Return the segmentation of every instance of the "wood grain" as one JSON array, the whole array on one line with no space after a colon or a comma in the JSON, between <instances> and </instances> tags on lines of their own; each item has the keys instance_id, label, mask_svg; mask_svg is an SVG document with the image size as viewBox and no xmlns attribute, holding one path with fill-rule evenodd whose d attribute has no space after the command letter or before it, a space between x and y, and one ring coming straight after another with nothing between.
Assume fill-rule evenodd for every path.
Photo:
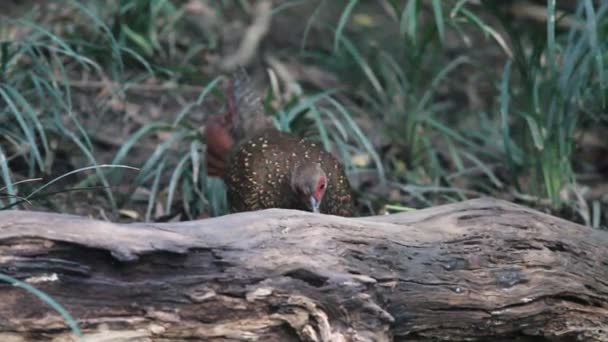
<instances>
[{"instance_id":1,"label":"wood grain","mask_svg":"<svg viewBox=\"0 0 608 342\"><path fill-rule=\"evenodd\" d=\"M515 340L608 341L608 233L593 230L527 208L494 199L479 199L395 215L360 218L347 218L276 209L235 214L217 218L179 223L114 224L74 216L24 211L0 211L0 272L27 281L56 299L74 316L90 341L202 340L207 341L358 341L457 340L484 341ZM0 341L69 340L73 338L61 316L23 289L4 284L0 285Z\"/></svg>"}]
</instances>

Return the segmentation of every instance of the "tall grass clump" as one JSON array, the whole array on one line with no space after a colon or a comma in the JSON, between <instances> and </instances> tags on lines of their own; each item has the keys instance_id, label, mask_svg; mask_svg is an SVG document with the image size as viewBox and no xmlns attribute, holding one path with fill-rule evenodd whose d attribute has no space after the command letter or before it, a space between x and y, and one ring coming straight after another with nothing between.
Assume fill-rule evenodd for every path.
<instances>
[{"instance_id":1,"label":"tall grass clump","mask_svg":"<svg viewBox=\"0 0 608 342\"><path fill-rule=\"evenodd\" d=\"M454 172L464 172L466 163L474 164L492 179L497 179L491 169L485 165L479 154L489 156L492 152L486 152L453 125L455 115L471 115L458 108L458 103L440 94L451 83L450 78L464 66L471 66L473 60L465 54L449 56L444 53L444 43L447 30L451 30L467 39L466 30L477 29L494 39L498 35L462 1L410 1L385 1L381 13L368 2L348 1L333 24L321 24L317 16L334 3L321 1L309 20L309 27L316 23L325 32L332 33L331 51L307 49L306 33L300 54L304 60L321 65L335 72L347 86L336 95L351 119L374 122L377 134L390 142L390 149L381 156L382 171L393 186L426 205L434 203L436 199L451 200L464 198L476 192L467 191L452 184L451 177ZM450 158L450 164L457 165L457 170L451 170L445 162L444 158ZM438 139L448 146L448 152L437 146Z\"/></svg>"},{"instance_id":2,"label":"tall grass clump","mask_svg":"<svg viewBox=\"0 0 608 342\"><path fill-rule=\"evenodd\" d=\"M69 141L75 144L92 165L97 165L93 145L75 113L72 101L69 74L74 68L99 71L99 67L94 61L78 52L70 43L47 28L31 20L21 19L7 19L0 23L0 116L0 137L2 173L9 202L14 203L17 195L17 188L11 185L22 178L31 178L35 176L49 174L53 166L52 142ZM108 188L108 183L102 172L96 171L103 185ZM108 190L106 194L111 203L114 203L112 193Z\"/></svg>"},{"instance_id":3,"label":"tall grass clump","mask_svg":"<svg viewBox=\"0 0 608 342\"><path fill-rule=\"evenodd\" d=\"M507 164L512 183L517 186L518 190L541 198L547 198L554 208L560 208L566 197L564 192L576 184L576 177L573 167L577 134L592 120L597 119L606 107L608 76L606 68L605 43L601 38L606 35L608 3L597 6L590 0L581 1L576 12L576 23L565 32L557 32L556 23L560 18L556 17L555 0L549 0L547 8L547 22L546 31L533 31L524 33L504 17L502 21L512 44L514 53L513 59L506 62L500 87L500 104L501 130Z\"/></svg>"},{"instance_id":4,"label":"tall grass clump","mask_svg":"<svg viewBox=\"0 0 608 342\"><path fill-rule=\"evenodd\" d=\"M439 200L452 200L487 194L510 198L536 198L556 209L561 208L569 189L577 188L573 163L577 134L591 122L605 120L606 75L605 66L606 3L581 1L576 12L559 17L555 1L547 1L546 25L540 29L529 29L534 23L521 24L500 2L434 1L405 0L381 2L382 11L370 3L352 0L344 2L335 20L321 22L321 15L335 3L320 0L307 25L300 55L302 59L325 67L336 73L347 86L335 95L354 119L371 121L391 145L380 155L388 181L403 192L427 205ZM462 75L463 68L482 74L497 85L495 102L487 101L492 106L475 113L454 99L454 90L460 86L452 78ZM503 70L475 60L485 55L461 49L459 54L446 53L446 37L460 37L462 45L474 47L480 34L498 51L503 53ZM309 48L307 39L313 23L332 36L325 49ZM467 177L463 187L454 181L468 174L480 174L484 177ZM571 26L561 25L560 20L566 20Z\"/></svg>"},{"instance_id":5,"label":"tall grass clump","mask_svg":"<svg viewBox=\"0 0 608 342\"><path fill-rule=\"evenodd\" d=\"M171 1L165 0L122 0L118 2L119 9L114 11L114 21L112 26L112 30L118 42L126 46L133 46L137 52L146 57L151 57L156 54L163 53L165 50L161 44L164 36L176 31L175 25L181 17L181 13Z\"/></svg>"},{"instance_id":6,"label":"tall grass clump","mask_svg":"<svg viewBox=\"0 0 608 342\"><path fill-rule=\"evenodd\" d=\"M216 89L223 77L218 76L207 84L201 91L196 100L184 106L180 112L172 122L162 121L154 121L144 125L130 136L116 153L113 160L114 164L123 163L137 143L146 136L154 133L165 132L168 136L164 141L156 146L154 150L141 167L141 171L133 181L123 197L122 206L138 199L134 195L137 187L146 187L150 189L146 200L147 204L145 219L149 220L154 217L153 210L158 202L164 199L165 203L164 208L165 212L170 212L173 207L179 207L188 218L195 218L202 214L215 215L225 214L227 210L225 192L221 181L207 177L205 166L204 147L201 142L201 137L199 129L188 124L185 119L207 99L212 91ZM121 172L115 172L113 178L115 182L121 182L122 178ZM161 184L161 178L170 180Z\"/></svg>"},{"instance_id":7,"label":"tall grass clump","mask_svg":"<svg viewBox=\"0 0 608 342\"><path fill-rule=\"evenodd\" d=\"M98 162L96 148L80 117L82 108L78 108L74 103L74 91L72 82L83 74L93 75L100 79L107 79L107 70L111 70L120 84L125 78L123 57L128 56L140 61L145 65L145 60L131 48L120 44L114 37L110 28L91 4L86 5L75 1L65 1L66 8L73 16L73 21L67 24L56 21L53 15L45 16L39 8L57 8L56 4L47 4L36 8L23 18L3 20L0 24L0 115L0 168L4 184L3 191L10 207L18 203L29 203L28 191L38 192L42 187L26 180L40 177L57 176L55 171L58 167L56 154L64 148L80 154L88 165L77 170L93 170L95 176L85 183L87 189L95 185L101 186L111 208L115 212L118 208L114 192L103 168L108 167ZM103 50L105 58L99 59L96 53ZM96 104L90 103L87 110L96 110ZM44 194L36 194L37 199L45 198ZM20 198L18 192L24 193ZM118 92L122 89L112 89Z\"/></svg>"}]
</instances>

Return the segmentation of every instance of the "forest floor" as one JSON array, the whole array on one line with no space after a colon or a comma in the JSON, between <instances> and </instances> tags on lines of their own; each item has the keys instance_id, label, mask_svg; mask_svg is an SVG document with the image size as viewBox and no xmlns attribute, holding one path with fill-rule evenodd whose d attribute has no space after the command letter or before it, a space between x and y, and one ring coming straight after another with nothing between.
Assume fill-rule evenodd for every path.
<instances>
[{"instance_id":1,"label":"forest floor","mask_svg":"<svg viewBox=\"0 0 608 342\"><path fill-rule=\"evenodd\" d=\"M280 128L321 140L345 165L357 196L358 215L370 215L419 208L481 196L493 196L534 207L595 228L608 227L608 152L606 99L608 76L603 67L608 30L607 5L592 5L578 11L566 1L553 10L529 1L513 1L499 6L447 1L256 1L92 1L88 4L9 0L0 29L0 109L0 161L3 183L0 207L72 213L110 220L131 221L199 218L227 213L225 194L221 181L206 176L202 138L205 117L223 112L222 75L230 75L238 65L244 65ZM546 19L553 12L559 18L550 36Z\"/></svg>"}]
</instances>

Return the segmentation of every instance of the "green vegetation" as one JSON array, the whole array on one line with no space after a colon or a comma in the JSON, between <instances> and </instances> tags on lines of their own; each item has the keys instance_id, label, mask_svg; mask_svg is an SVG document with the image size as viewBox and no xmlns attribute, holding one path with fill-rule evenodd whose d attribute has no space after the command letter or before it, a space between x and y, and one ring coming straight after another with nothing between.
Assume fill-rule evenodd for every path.
<instances>
[{"instance_id":1,"label":"green vegetation","mask_svg":"<svg viewBox=\"0 0 608 342\"><path fill-rule=\"evenodd\" d=\"M61 315L63 319L67 324L74 335L81 339L84 337L76 321L66 310L66 309L62 306L55 300L43 292L38 289L27 283L10 276L0 273L0 281L2 281L10 284L13 286L21 288L33 295L37 297L44 302L50 306Z\"/></svg>"},{"instance_id":2,"label":"green vegetation","mask_svg":"<svg viewBox=\"0 0 608 342\"><path fill-rule=\"evenodd\" d=\"M608 125L607 103L608 77L607 65L608 3L587 0L558 3L554 0L505 2L489 1L390 0L372 1L287 0L273 3L271 27L246 68L259 81L266 106L279 128L316 138L343 160L356 189L361 215L423 207L487 194L543 209L594 227L608 227L608 176L608 140L602 136ZM221 62L234 54L243 38L262 15L253 2L221 0L116 0L112 1L62 2L30 1L10 9L0 28L0 208L18 207L79 213L116 219L153 220L179 211L184 219L218 215L227 211L223 183L206 175L201 127L205 117L222 111L223 95L221 84L226 75ZM510 4L527 5L543 15L529 18Z\"/></svg>"}]
</instances>

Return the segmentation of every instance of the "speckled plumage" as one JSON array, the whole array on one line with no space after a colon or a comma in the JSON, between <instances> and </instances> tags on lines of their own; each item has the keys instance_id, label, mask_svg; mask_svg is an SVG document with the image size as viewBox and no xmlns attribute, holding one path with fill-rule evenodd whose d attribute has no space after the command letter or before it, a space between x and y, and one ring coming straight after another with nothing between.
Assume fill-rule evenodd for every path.
<instances>
[{"instance_id":1,"label":"speckled plumage","mask_svg":"<svg viewBox=\"0 0 608 342\"><path fill-rule=\"evenodd\" d=\"M237 75L227 91L227 110L224 116L213 116L208 120L204 134L207 147L207 166L209 175L222 177L227 185L228 200L232 212L236 212L275 208L312 210L307 206L311 193L307 193L305 197L295 192L314 187L320 181L324 181L321 193L316 192L314 196L322 199L318 208L321 213L343 216L353 216L354 206L350 185L342 167L336 159L315 142L299 138L293 135L275 130L269 116L264 115L260 97L253 93L245 74ZM294 188L293 180L299 185Z\"/></svg>"},{"instance_id":2,"label":"speckled plumage","mask_svg":"<svg viewBox=\"0 0 608 342\"><path fill-rule=\"evenodd\" d=\"M228 198L232 211L235 212L273 208L307 209L292 190L290 182L294 169L299 163L319 162L328 179L326 192L320 207L321 213L343 216L353 216L353 202L350 185L342 167L336 159L316 143L274 130L267 130L262 133L239 145L229 159L227 164L225 180L228 188Z\"/></svg>"}]
</instances>

